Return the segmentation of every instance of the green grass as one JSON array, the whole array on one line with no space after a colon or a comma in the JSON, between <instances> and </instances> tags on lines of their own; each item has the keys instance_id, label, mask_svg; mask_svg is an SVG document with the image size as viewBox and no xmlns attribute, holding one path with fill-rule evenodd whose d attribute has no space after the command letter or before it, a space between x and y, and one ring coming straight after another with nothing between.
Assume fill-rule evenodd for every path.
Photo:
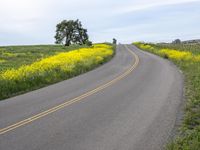
<instances>
[{"instance_id":1,"label":"green grass","mask_svg":"<svg viewBox=\"0 0 200 150\"><path fill-rule=\"evenodd\" d=\"M189 51L193 53L194 54L199 54L200 52L200 44L199 43L196 43L192 44L157 44L155 45L156 47L161 49L162 48L177 49L178 50L185 51Z\"/></svg>"},{"instance_id":2,"label":"green grass","mask_svg":"<svg viewBox=\"0 0 200 150\"><path fill-rule=\"evenodd\" d=\"M167 55L163 55L159 54L159 51L164 48L174 49L180 51L188 51L192 53L194 57L200 55L200 44L147 44L145 45L149 45L154 48L148 48L148 46L142 50L144 50L161 56L172 61L183 71L185 78L185 92L186 102L184 112L183 120L179 131L180 131L177 136L172 142L168 144L166 149L169 150L200 150L200 61L186 60L182 60L170 59ZM136 43L135 45L139 47L141 49L140 44Z\"/></svg>"},{"instance_id":3,"label":"green grass","mask_svg":"<svg viewBox=\"0 0 200 150\"><path fill-rule=\"evenodd\" d=\"M54 55L60 52L64 52L79 48L83 47L87 47L86 46L74 45L67 47L65 47L61 45L36 45L34 46L4 46L0 47L0 72L4 71L5 70L13 68L17 68L23 65L27 65L32 63L43 58Z\"/></svg>"},{"instance_id":4,"label":"green grass","mask_svg":"<svg viewBox=\"0 0 200 150\"><path fill-rule=\"evenodd\" d=\"M36 62L42 62L39 60L44 60L45 57L49 59L49 55L50 56L56 55L63 52L67 52L81 48L85 48L89 46L71 45L73 46L66 47L59 45L38 45L36 46L14 46L0 47L0 87L0 100L2 100L14 96L33 90L55 83L78 75L84 73L97 67L110 60L114 54L112 55L101 57L99 56L96 61L96 56L100 55L99 53L88 59L84 61L78 60L76 64L65 66L67 64L53 68L56 65L57 61L55 60L52 62L52 69L43 70L44 67L33 73L34 68L29 72L26 71L26 74L20 75L14 70L19 70L24 66L24 70L28 64L29 67ZM8 74L5 79L4 77L5 72L9 72L9 70L13 73ZM76 56L72 55L70 59L76 59ZM111 45L113 52L115 52L115 47ZM69 70L65 67L70 67L74 69ZM13 76L20 77L15 79ZM51 65L51 61L47 62ZM65 62L64 59L61 61ZM20 71L23 73L23 70ZM66 59L66 63L68 62Z\"/></svg>"}]
</instances>

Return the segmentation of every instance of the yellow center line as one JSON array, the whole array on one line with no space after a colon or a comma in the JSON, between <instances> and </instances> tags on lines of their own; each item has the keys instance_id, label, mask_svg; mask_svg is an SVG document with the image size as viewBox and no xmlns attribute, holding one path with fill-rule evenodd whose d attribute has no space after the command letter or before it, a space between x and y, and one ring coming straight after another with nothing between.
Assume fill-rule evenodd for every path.
<instances>
[{"instance_id":1,"label":"yellow center line","mask_svg":"<svg viewBox=\"0 0 200 150\"><path fill-rule=\"evenodd\" d=\"M0 129L0 135L4 134L17 128L32 122L38 119L48 115L61 109L72 104L82 100L87 97L104 89L112 85L118 81L122 79L128 75L138 66L139 62L139 57L132 51L126 46L125 46L126 48L131 54L135 60L131 67L124 72L124 73L108 82L96 88L81 95L72 99L68 100L65 100L67 101L63 103L51 108L47 110L37 114L33 116L23 120L11 125L4 128Z\"/></svg>"}]
</instances>

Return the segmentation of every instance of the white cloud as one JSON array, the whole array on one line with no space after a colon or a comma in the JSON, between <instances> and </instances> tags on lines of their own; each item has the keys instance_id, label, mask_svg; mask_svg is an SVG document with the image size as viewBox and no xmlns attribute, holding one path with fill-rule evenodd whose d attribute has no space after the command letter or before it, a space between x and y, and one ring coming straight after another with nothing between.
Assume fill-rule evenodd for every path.
<instances>
[{"instance_id":1,"label":"white cloud","mask_svg":"<svg viewBox=\"0 0 200 150\"><path fill-rule=\"evenodd\" d=\"M37 0L7 0L3 1L0 1L0 11L1 17L15 20L22 20L28 18L34 18L40 16L42 12L42 6L40 5L41 3Z\"/></svg>"},{"instance_id":2,"label":"white cloud","mask_svg":"<svg viewBox=\"0 0 200 150\"><path fill-rule=\"evenodd\" d=\"M35 24L42 16L43 18L43 10L41 5L38 4L40 4L38 0L7 0L3 1L0 1L0 19L1 17L0 31L7 32L19 33L24 32L31 31L36 28Z\"/></svg>"},{"instance_id":3,"label":"white cloud","mask_svg":"<svg viewBox=\"0 0 200 150\"><path fill-rule=\"evenodd\" d=\"M123 6L123 5L117 8L113 13L116 14L122 14L136 11L148 9L154 7L156 7L168 5L181 4L183 3L194 2L200 1L200 0L164 0L166 1L158 0L135 0L137 1L132 1L132 2L128 4Z\"/></svg>"}]
</instances>

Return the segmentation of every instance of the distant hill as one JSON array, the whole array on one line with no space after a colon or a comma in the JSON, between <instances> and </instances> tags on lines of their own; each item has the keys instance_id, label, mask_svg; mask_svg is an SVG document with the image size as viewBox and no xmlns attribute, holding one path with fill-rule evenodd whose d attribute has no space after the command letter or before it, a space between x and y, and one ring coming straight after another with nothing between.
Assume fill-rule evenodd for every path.
<instances>
[{"instance_id":1,"label":"distant hill","mask_svg":"<svg viewBox=\"0 0 200 150\"><path fill-rule=\"evenodd\" d=\"M182 43L200 43L200 39L196 39L192 40L182 41Z\"/></svg>"},{"instance_id":2,"label":"distant hill","mask_svg":"<svg viewBox=\"0 0 200 150\"><path fill-rule=\"evenodd\" d=\"M181 43L186 44L200 44L200 39L192 39L194 40L189 40L181 41ZM169 44L174 42L175 41L171 42L167 43L169 42L160 42L156 44Z\"/></svg>"}]
</instances>

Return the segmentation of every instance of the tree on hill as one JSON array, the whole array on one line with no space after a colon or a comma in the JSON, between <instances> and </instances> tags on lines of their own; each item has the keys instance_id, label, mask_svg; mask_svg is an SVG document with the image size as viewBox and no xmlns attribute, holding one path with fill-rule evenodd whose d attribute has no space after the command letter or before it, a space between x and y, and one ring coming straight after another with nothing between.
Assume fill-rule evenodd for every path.
<instances>
[{"instance_id":1,"label":"tree on hill","mask_svg":"<svg viewBox=\"0 0 200 150\"><path fill-rule=\"evenodd\" d=\"M117 44L117 41L114 37L113 40L113 44Z\"/></svg>"},{"instance_id":2,"label":"tree on hill","mask_svg":"<svg viewBox=\"0 0 200 150\"><path fill-rule=\"evenodd\" d=\"M56 34L55 36L56 42L54 43L59 44L65 44L63 45L68 46L72 44L78 44L82 45L85 44L89 45L93 44L89 41L88 33L87 35L87 29L84 29L82 26L81 22L77 19L78 20L64 20L58 24L57 23L56 30Z\"/></svg>"}]
</instances>

